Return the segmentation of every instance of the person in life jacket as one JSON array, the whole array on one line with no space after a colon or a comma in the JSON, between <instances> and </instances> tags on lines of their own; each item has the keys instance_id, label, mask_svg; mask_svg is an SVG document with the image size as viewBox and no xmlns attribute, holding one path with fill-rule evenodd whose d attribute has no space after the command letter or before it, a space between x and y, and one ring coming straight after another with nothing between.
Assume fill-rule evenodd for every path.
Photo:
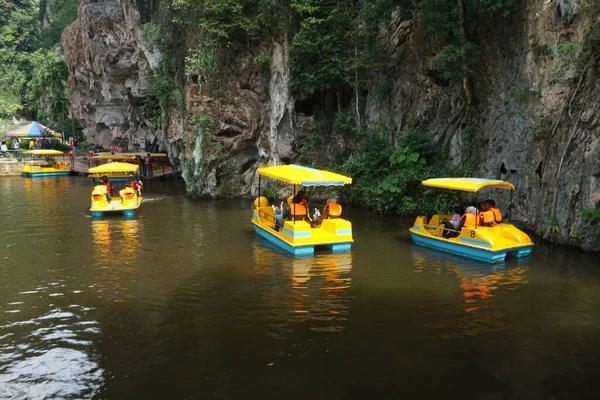
<instances>
[{"instance_id":1,"label":"person in life jacket","mask_svg":"<svg viewBox=\"0 0 600 400\"><path fill-rule=\"evenodd\" d=\"M133 176L130 176L129 179L128 186L134 189L135 192L138 197L140 196L140 192L143 185L140 181L136 180Z\"/></svg>"},{"instance_id":2,"label":"person in life jacket","mask_svg":"<svg viewBox=\"0 0 600 400\"><path fill-rule=\"evenodd\" d=\"M489 199L485 201L489 206L489 211L491 211L494 215L494 221L497 225L498 224L502 223L502 215L501 211L497 208L495 206L495 201L491 199Z\"/></svg>"},{"instance_id":3,"label":"person in life jacket","mask_svg":"<svg viewBox=\"0 0 600 400\"><path fill-rule=\"evenodd\" d=\"M326 203L321 214L315 221L311 222L311 227L313 228L320 227L323 220L333 218L337 218L341 217L342 209L341 205L338 204L336 198L329 198Z\"/></svg>"},{"instance_id":4,"label":"person in life jacket","mask_svg":"<svg viewBox=\"0 0 600 400\"><path fill-rule=\"evenodd\" d=\"M306 198L307 192L304 188L303 190L299 190L293 198L288 198L287 201L289 208L283 211L282 216L282 220L278 222L278 227L283 227L283 221L291 220L293 213L297 220L298 219L310 218L308 215L308 203ZM295 207L295 205L299 205L299 207Z\"/></svg>"},{"instance_id":5,"label":"person in life jacket","mask_svg":"<svg viewBox=\"0 0 600 400\"><path fill-rule=\"evenodd\" d=\"M459 236L460 232L463 227L472 229L478 227L478 209L472 206L468 206L461 218L458 225L455 229L445 227L442 235L446 238L453 238ZM450 223L447 220L446 223ZM448 226L453 226L452 224Z\"/></svg>"},{"instance_id":6,"label":"person in life jacket","mask_svg":"<svg viewBox=\"0 0 600 400\"><path fill-rule=\"evenodd\" d=\"M111 203L109 202L112 200L113 190L111 182L108 180L107 176L103 176L102 179L99 184L102 185L106 186L107 190L106 191L107 202Z\"/></svg>"},{"instance_id":7,"label":"person in life jacket","mask_svg":"<svg viewBox=\"0 0 600 400\"><path fill-rule=\"evenodd\" d=\"M494 213L490 210L490 205L487 200L483 205L483 211L478 214L478 221L479 225L484 226L491 226L495 225L495 217Z\"/></svg>"}]
</instances>

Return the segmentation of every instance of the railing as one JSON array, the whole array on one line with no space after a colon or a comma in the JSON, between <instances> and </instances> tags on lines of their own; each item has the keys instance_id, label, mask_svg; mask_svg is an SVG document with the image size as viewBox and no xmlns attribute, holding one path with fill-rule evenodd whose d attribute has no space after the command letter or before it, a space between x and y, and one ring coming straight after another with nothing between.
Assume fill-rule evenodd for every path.
<instances>
[{"instance_id":1,"label":"railing","mask_svg":"<svg viewBox=\"0 0 600 400\"><path fill-rule=\"evenodd\" d=\"M259 209L259 217L263 218L270 222L275 223L276 223L277 220L276 219L273 215L265 212Z\"/></svg>"},{"instance_id":2,"label":"railing","mask_svg":"<svg viewBox=\"0 0 600 400\"><path fill-rule=\"evenodd\" d=\"M6 159L13 159L20 162L22 159L22 152L18 150L8 150L6 151L0 151L0 157Z\"/></svg>"}]
</instances>

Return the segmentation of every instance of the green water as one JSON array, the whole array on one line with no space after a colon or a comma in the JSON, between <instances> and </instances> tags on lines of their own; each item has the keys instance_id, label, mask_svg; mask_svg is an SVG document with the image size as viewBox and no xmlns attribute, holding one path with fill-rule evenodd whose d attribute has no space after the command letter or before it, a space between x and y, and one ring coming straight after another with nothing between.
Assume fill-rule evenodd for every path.
<instances>
[{"instance_id":1,"label":"green water","mask_svg":"<svg viewBox=\"0 0 600 400\"><path fill-rule=\"evenodd\" d=\"M89 214L90 183L81 178L32 179L0 178L0 398L22 399L135 399L426 399L595 399L600 397L600 257L537 243L532 258L493 266L423 249L413 245L406 231L413 221L380 218L358 209L348 209L356 237L352 252L344 254L318 253L314 258L294 259L257 237L251 227L251 201L202 201L186 199L181 184L148 183L141 213L133 218L92 219Z\"/></svg>"}]
</instances>

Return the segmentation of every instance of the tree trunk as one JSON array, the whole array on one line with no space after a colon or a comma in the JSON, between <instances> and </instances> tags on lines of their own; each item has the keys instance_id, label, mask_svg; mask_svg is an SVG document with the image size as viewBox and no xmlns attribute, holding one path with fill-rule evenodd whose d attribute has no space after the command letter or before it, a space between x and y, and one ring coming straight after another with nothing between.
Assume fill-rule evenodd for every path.
<instances>
[{"instance_id":1,"label":"tree trunk","mask_svg":"<svg viewBox=\"0 0 600 400\"><path fill-rule=\"evenodd\" d=\"M356 43L354 47L355 57L355 93L356 115L356 127L357 131L361 131L361 118L359 106L359 93L358 70L358 52Z\"/></svg>"},{"instance_id":2,"label":"tree trunk","mask_svg":"<svg viewBox=\"0 0 600 400\"><path fill-rule=\"evenodd\" d=\"M465 28L466 22L465 9L464 0L457 0L458 9L459 15L459 28L460 38L462 43L466 43L468 41ZM472 77L463 77L463 88L465 92L466 99L469 106L474 106L476 102L474 87L474 81ZM465 61L463 57L463 68L466 69Z\"/></svg>"}]
</instances>

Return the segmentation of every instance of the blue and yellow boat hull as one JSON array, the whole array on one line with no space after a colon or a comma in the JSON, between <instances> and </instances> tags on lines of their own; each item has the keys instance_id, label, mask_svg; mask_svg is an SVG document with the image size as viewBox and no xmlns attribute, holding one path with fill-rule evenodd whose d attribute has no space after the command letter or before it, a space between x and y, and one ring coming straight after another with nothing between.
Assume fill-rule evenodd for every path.
<instances>
[{"instance_id":1,"label":"blue and yellow boat hull","mask_svg":"<svg viewBox=\"0 0 600 400\"><path fill-rule=\"evenodd\" d=\"M443 224L439 223L443 218L450 219L450 216L440 215L434 215L428 223L425 216L417 217L413 226L409 229L414 242L419 245L441 251L489 263L504 262L506 256L520 258L529 256L534 245L529 236L511 224L504 223L494 226L486 227L480 226L476 228L463 228L458 237L446 239L442 235Z\"/></svg>"},{"instance_id":2,"label":"blue and yellow boat hull","mask_svg":"<svg viewBox=\"0 0 600 400\"><path fill-rule=\"evenodd\" d=\"M22 176L27 177L34 178L49 177L68 176L71 172L68 162L58 162L51 166L45 166L25 165L22 170Z\"/></svg>"},{"instance_id":3,"label":"blue and yellow boat hull","mask_svg":"<svg viewBox=\"0 0 600 400\"><path fill-rule=\"evenodd\" d=\"M132 188L127 188L123 190L123 198L114 195L109 203L107 200L106 195L106 187L101 185L95 187L92 193L90 211L93 217L101 217L111 215L118 215L131 216L135 215L142 202L142 196L137 196Z\"/></svg>"},{"instance_id":4,"label":"blue and yellow boat hull","mask_svg":"<svg viewBox=\"0 0 600 400\"><path fill-rule=\"evenodd\" d=\"M305 221L284 221L282 229L276 230L277 219L271 206L265 206L254 209L252 223L257 234L264 238L275 245L297 256L309 256L314 254L315 248L326 248L334 252L346 252L350 250L353 242L352 231L352 226L350 222L341 218L327 219L323 220L320 227L312 228L309 222Z\"/></svg>"}]
</instances>

